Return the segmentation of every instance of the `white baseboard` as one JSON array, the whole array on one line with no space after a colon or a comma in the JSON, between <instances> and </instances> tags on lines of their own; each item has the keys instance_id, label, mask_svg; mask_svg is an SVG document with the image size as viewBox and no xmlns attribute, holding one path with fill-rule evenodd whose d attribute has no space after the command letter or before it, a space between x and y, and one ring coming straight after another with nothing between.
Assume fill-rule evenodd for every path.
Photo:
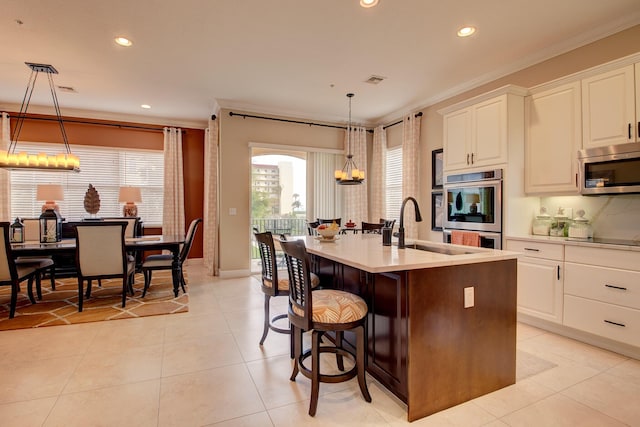
<instances>
[{"instance_id":1,"label":"white baseboard","mask_svg":"<svg viewBox=\"0 0 640 427\"><path fill-rule=\"evenodd\" d=\"M640 360L640 348L599 336L562 325L544 320L531 316L522 313L518 313L518 321L551 332L611 351L621 354L625 356Z\"/></svg>"},{"instance_id":2,"label":"white baseboard","mask_svg":"<svg viewBox=\"0 0 640 427\"><path fill-rule=\"evenodd\" d=\"M248 269L244 269L240 270L220 270L219 273L219 277L223 279L230 278L248 277L252 274L250 270Z\"/></svg>"}]
</instances>

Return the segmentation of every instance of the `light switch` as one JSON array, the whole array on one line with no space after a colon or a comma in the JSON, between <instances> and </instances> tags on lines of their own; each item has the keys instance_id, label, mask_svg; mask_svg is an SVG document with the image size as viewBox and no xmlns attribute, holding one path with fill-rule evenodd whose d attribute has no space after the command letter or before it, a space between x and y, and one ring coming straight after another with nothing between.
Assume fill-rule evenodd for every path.
<instances>
[{"instance_id":1,"label":"light switch","mask_svg":"<svg viewBox=\"0 0 640 427\"><path fill-rule=\"evenodd\" d=\"M472 287L467 287L465 288L464 289L464 308L469 308L474 306L474 288Z\"/></svg>"},{"instance_id":2,"label":"light switch","mask_svg":"<svg viewBox=\"0 0 640 427\"><path fill-rule=\"evenodd\" d=\"M229 215L237 215L237 209L235 208L229 208Z\"/></svg>"}]
</instances>

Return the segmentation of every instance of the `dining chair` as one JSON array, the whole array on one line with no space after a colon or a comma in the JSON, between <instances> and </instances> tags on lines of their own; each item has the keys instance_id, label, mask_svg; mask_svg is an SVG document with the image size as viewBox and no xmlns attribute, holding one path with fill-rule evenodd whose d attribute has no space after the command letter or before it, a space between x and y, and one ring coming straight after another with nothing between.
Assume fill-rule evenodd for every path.
<instances>
[{"instance_id":1,"label":"dining chair","mask_svg":"<svg viewBox=\"0 0 640 427\"><path fill-rule=\"evenodd\" d=\"M281 314L271 317L270 314L270 303L271 297L284 296L289 296L289 280L287 270L278 270L278 265L274 240L271 232L267 231L262 233L255 233L255 237L258 244L262 267L262 272L261 289L265 296L264 305L264 323L263 334L260 340L262 346L270 329L278 333L290 334L290 328L286 329L276 326L276 322L281 319L287 318L287 313ZM316 288L320 282L319 277L311 272L311 287ZM294 358L293 345L291 351L291 357Z\"/></svg>"},{"instance_id":2,"label":"dining chair","mask_svg":"<svg viewBox=\"0 0 640 427\"><path fill-rule=\"evenodd\" d=\"M293 370L290 380L294 381L299 372L312 381L309 415L314 416L317 408L320 382L335 383L349 380L357 376L360 390L366 402L371 402L371 397L368 390L365 377L365 328L368 310L367 304L361 297L345 291L330 289L321 289L312 291L310 264L304 241L300 240L280 242L285 256L290 284L288 317L291 324L291 332L293 336L295 359ZM338 367L341 372L337 374L321 374L320 369L320 353L335 353ZM343 331L354 330L356 337L356 355L346 349L342 345ZM311 349L302 352L302 335L303 331L312 331ZM335 346L327 345L320 346L320 338L327 332L335 332ZM355 362L353 367L345 373L343 357L348 357ZM311 369L307 368L303 362L311 356Z\"/></svg>"},{"instance_id":3,"label":"dining chair","mask_svg":"<svg viewBox=\"0 0 640 427\"><path fill-rule=\"evenodd\" d=\"M26 264L33 263L38 264L40 271L36 279L36 287L38 299L42 299L41 288L41 281L47 271L49 274L51 289L55 291L55 264L52 258L48 256L28 256L26 257L18 257L15 261L19 264ZM24 238L25 242L36 241L40 240L39 218L23 218L22 220L24 228Z\"/></svg>"},{"instance_id":4,"label":"dining chair","mask_svg":"<svg viewBox=\"0 0 640 427\"><path fill-rule=\"evenodd\" d=\"M310 222L308 221L306 222L308 234L310 236L316 236L317 234L316 228L317 228L320 223L318 221Z\"/></svg>"},{"instance_id":5,"label":"dining chair","mask_svg":"<svg viewBox=\"0 0 640 427\"><path fill-rule=\"evenodd\" d=\"M384 224L382 223L376 223L362 222L361 225L362 233L365 234L375 233L376 234L380 234Z\"/></svg>"},{"instance_id":6,"label":"dining chair","mask_svg":"<svg viewBox=\"0 0 640 427\"><path fill-rule=\"evenodd\" d=\"M78 311L83 312L84 282L87 281L86 298L91 298L91 283L93 279L122 278L122 307L125 307L127 294L129 292L133 294L132 282L135 271L135 260L126 254L125 243L125 230L128 222L111 222L98 221L77 223L74 227L76 236L76 265L78 277Z\"/></svg>"},{"instance_id":7,"label":"dining chair","mask_svg":"<svg viewBox=\"0 0 640 427\"><path fill-rule=\"evenodd\" d=\"M16 310L18 292L20 292L20 283L26 280L28 281L28 292L30 301L35 304L35 299L33 298L32 285L35 278L40 274L37 264L33 263L29 263L17 264L15 261L9 238L9 222L0 222L0 229L2 233L0 240L0 286L11 286L11 292L9 318L14 318Z\"/></svg>"},{"instance_id":8,"label":"dining chair","mask_svg":"<svg viewBox=\"0 0 640 427\"><path fill-rule=\"evenodd\" d=\"M142 297L144 298L151 283L152 276L152 272L156 270L173 270L173 254L157 254L148 256L142 264L141 268L145 281ZM186 293L186 285L183 272L183 264L187 259L192 246L193 242L199 223L202 222L202 218L196 218L190 224L186 236L184 244L183 244L179 255L180 275L180 284L184 293Z\"/></svg>"}]
</instances>

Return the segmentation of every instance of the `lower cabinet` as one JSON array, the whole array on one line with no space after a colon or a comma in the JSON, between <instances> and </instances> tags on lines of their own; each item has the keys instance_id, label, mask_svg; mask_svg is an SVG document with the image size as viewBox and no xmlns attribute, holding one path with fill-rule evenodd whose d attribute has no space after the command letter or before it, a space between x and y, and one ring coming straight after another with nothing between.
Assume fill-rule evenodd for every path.
<instances>
[{"instance_id":1,"label":"lower cabinet","mask_svg":"<svg viewBox=\"0 0 640 427\"><path fill-rule=\"evenodd\" d=\"M569 245L566 249L566 270L564 304L565 309L564 322L566 326L633 346L640 347L640 252L622 251L598 248L573 247Z\"/></svg>"},{"instance_id":2,"label":"lower cabinet","mask_svg":"<svg viewBox=\"0 0 640 427\"><path fill-rule=\"evenodd\" d=\"M527 254L518 259L518 312L556 323L562 323L563 319L563 245L534 242L528 242L507 240L506 249Z\"/></svg>"}]
</instances>

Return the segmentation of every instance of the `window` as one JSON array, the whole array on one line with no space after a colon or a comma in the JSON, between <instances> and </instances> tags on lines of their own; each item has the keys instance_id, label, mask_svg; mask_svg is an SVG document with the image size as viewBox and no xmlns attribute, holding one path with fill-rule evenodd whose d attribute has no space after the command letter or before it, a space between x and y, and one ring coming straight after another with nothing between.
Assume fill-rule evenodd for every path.
<instances>
[{"instance_id":1,"label":"window","mask_svg":"<svg viewBox=\"0 0 640 427\"><path fill-rule=\"evenodd\" d=\"M142 202L138 204L138 214L147 226L158 226L162 225L164 160L163 152L155 150L141 150L73 145L73 153L81 159L81 173L63 172L49 172L20 170L12 171L10 177L12 195L11 200L11 217L24 217L31 218L40 216L43 201L36 201L36 189L38 183L50 183L63 184L65 201L58 201L62 217L68 220L78 220L89 216L84 207L84 198L90 183L95 187L100 197L100 209L98 217L122 216L122 204L118 202L119 187L127 185L141 187ZM29 153L50 152L50 144L20 142L20 149Z\"/></svg>"},{"instance_id":2,"label":"window","mask_svg":"<svg viewBox=\"0 0 640 427\"><path fill-rule=\"evenodd\" d=\"M399 214L402 202L402 146L397 147L386 150L386 165L385 176L386 194L385 219L399 219Z\"/></svg>"}]
</instances>

